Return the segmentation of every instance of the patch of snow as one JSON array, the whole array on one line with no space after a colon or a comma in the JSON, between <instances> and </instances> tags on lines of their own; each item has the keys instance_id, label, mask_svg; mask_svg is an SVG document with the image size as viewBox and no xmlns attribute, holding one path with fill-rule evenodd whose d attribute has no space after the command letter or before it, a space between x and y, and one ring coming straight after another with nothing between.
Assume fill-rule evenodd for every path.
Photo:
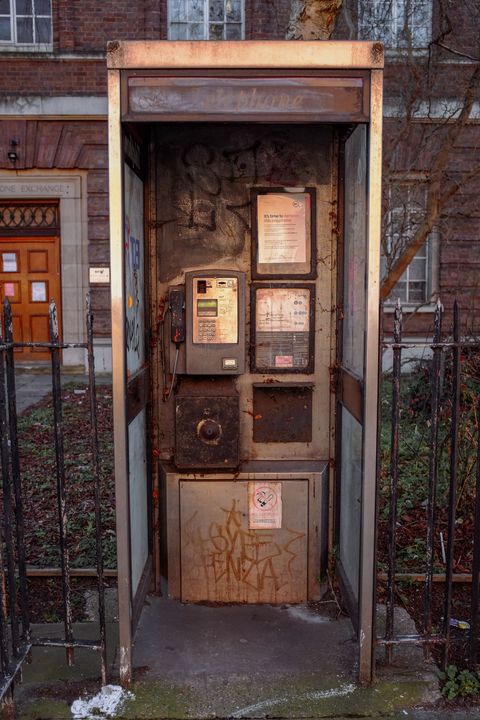
<instances>
[{"instance_id":1,"label":"patch of snow","mask_svg":"<svg viewBox=\"0 0 480 720\"><path fill-rule=\"evenodd\" d=\"M295 605L297 606L292 606L287 609L288 614L295 620L300 620L311 623L316 624L324 624L330 622L330 618L325 616L320 615L317 613L312 611L308 606L304 605Z\"/></svg>"},{"instance_id":2,"label":"patch of snow","mask_svg":"<svg viewBox=\"0 0 480 720\"><path fill-rule=\"evenodd\" d=\"M121 707L124 701L133 697L132 693L124 690L121 686L113 685L106 685L92 699L80 698L72 703L71 710L73 718L79 719L89 720L101 718L109 718L114 717Z\"/></svg>"}]
</instances>

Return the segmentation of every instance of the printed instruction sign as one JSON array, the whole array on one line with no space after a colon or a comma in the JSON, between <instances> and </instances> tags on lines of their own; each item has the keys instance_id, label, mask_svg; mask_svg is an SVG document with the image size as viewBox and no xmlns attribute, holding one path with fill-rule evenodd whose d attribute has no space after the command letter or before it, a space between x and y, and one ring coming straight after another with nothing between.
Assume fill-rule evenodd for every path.
<instances>
[{"instance_id":1,"label":"printed instruction sign","mask_svg":"<svg viewBox=\"0 0 480 720\"><path fill-rule=\"evenodd\" d=\"M258 227L258 263L273 264L286 264L305 263L307 259L307 212L310 199L309 195L304 193L268 193L257 196Z\"/></svg>"},{"instance_id":2,"label":"printed instruction sign","mask_svg":"<svg viewBox=\"0 0 480 720\"><path fill-rule=\"evenodd\" d=\"M275 482L264 481L262 482L248 482L249 529L281 529L282 525L282 482Z\"/></svg>"},{"instance_id":3,"label":"printed instruction sign","mask_svg":"<svg viewBox=\"0 0 480 720\"><path fill-rule=\"evenodd\" d=\"M256 297L256 332L308 332L309 328L310 302L310 291L306 288L297 288L293 286L288 288L262 288L257 290Z\"/></svg>"}]
</instances>

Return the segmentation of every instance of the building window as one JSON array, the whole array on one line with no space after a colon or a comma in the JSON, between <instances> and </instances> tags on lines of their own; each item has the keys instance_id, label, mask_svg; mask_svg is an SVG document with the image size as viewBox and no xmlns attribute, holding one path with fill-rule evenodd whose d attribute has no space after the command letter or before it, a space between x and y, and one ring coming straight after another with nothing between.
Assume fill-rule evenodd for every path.
<instances>
[{"instance_id":1,"label":"building window","mask_svg":"<svg viewBox=\"0 0 480 720\"><path fill-rule=\"evenodd\" d=\"M243 0L169 0L168 6L169 16L169 40L238 40L244 38L243 7Z\"/></svg>"},{"instance_id":2,"label":"building window","mask_svg":"<svg viewBox=\"0 0 480 720\"><path fill-rule=\"evenodd\" d=\"M432 11L432 0L358 0L359 35L360 39L383 41L388 48L414 48L419 49L427 47L431 39Z\"/></svg>"},{"instance_id":3,"label":"building window","mask_svg":"<svg viewBox=\"0 0 480 720\"><path fill-rule=\"evenodd\" d=\"M382 246L382 276L387 275L389 270L400 256L409 240L413 238L425 215L425 187L420 183L402 184L389 187L387 199L388 203L388 210L385 216ZM436 290L438 269L437 257L437 234L434 230L409 265L395 286L386 304L396 302L398 298L406 305L420 306L430 303Z\"/></svg>"},{"instance_id":4,"label":"building window","mask_svg":"<svg viewBox=\"0 0 480 720\"><path fill-rule=\"evenodd\" d=\"M52 23L51 0L0 0L0 46L11 47L26 46L27 48L33 46L39 47L50 46L52 42Z\"/></svg>"}]
</instances>

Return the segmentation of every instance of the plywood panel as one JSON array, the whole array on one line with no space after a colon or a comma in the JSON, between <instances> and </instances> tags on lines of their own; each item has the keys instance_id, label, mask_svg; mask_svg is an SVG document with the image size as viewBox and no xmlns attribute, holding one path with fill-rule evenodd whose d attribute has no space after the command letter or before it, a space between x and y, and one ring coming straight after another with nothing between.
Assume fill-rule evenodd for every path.
<instances>
[{"instance_id":1,"label":"plywood panel","mask_svg":"<svg viewBox=\"0 0 480 720\"><path fill-rule=\"evenodd\" d=\"M308 493L308 480L282 481L283 520L281 529L249 530L248 503L248 481L180 481L182 600L190 602L207 601L253 603L299 603L307 600Z\"/></svg>"}]
</instances>

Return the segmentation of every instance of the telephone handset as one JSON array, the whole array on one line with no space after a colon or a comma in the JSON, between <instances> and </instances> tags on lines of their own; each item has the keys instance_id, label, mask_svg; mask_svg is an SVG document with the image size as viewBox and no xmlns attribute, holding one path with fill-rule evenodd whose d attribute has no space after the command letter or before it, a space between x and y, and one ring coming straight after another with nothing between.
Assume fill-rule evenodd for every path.
<instances>
[{"instance_id":1,"label":"telephone handset","mask_svg":"<svg viewBox=\"0 0 480 720\"><path fill-rule=\"evenodd\" d=\"M209 269L187 272L185 276L185 289L181 285L169 289L169 301L171 316L171 340L177 347L184 342L185 373L197 375L235 375L245 372L245 274L241 271Z\"/></svg>"}]
</instances>

